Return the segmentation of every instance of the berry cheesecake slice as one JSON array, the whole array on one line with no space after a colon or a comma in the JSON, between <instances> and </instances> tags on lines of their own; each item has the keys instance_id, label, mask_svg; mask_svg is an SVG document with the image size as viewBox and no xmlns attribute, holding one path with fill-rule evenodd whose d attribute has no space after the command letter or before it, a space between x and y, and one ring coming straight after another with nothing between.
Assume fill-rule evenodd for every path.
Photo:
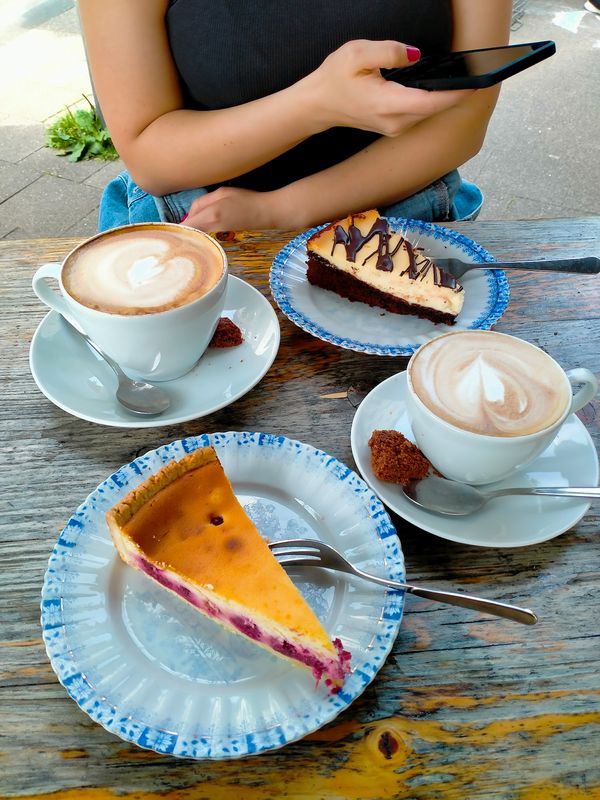
<instances>
[{"instance_id":1,"label":"berry cheesecake slice","mask_svg":"<svg viewBox=\"0 0 600 800\"><path fill-rule=\"evenodd\" d=\"M400 234L391 230L386 219L379 217L377 210L370 210L330 224L310 237L307 242L307 280L311 284L334 292L347 299L382 308L394 313L414 315L438 323L454 324L464 302L463 287L455 278L438 267L432 259L425 255L422 249L414 246Z\"/></svg>"},{"instance_id":2,"label":"berry cheesecake slice","mask_svg":"<svg viewBox=\"0 0 600 800\"><path fill-rule=\"evenodd\" d=\"M265 541L238 501L213 448L208 446L191 453L178 462L170 463L131 492L105 515L116 548L123 560L192 605L200 612L272 651L310 669L317 680L323 676L335 692L350 670L350 655L337 639L332 643L321 623L269 549Z\"/></svg>"}]
</instances>

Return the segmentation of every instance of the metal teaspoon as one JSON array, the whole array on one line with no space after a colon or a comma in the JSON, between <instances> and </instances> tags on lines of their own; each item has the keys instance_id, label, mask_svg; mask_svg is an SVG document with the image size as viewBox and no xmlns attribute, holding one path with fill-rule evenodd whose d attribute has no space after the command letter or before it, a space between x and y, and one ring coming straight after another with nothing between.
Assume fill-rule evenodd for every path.
<instances>
[{"instance_id":1,"label":"metal teaspoon","mask_svg":"<svg viewBox=\"0 0 600 800\"><path fill-rule=\"evenodd\" d=\"M483 491L470 485L445 479L437 476L429 476L419 480L411 481L403 490L408 499L417 505L427 510L450 515L468 515L483 507L487 502L494 498L506 495L527 495L593 498L600 499L600 487L546 487L504 488L495 490Z\"/></svg>"},{"instance_id":2,"label":"metal teaspoon","mask_svg":"<svg viewBox=\"0 0 600 800\"><path fill-rule=\"evenodd\" d=\"M171 401L169 397L162 389L144 381L131 379L126 375L115 361L102 351L100 347L64 315L61 315L63 320L71 330L84 339L87 344L108 364L115 373L118 379L118 388L115 396L121 404L131 412L142 415L156 415L164 412L170 405Z\"/></svg>"}]
</instances>

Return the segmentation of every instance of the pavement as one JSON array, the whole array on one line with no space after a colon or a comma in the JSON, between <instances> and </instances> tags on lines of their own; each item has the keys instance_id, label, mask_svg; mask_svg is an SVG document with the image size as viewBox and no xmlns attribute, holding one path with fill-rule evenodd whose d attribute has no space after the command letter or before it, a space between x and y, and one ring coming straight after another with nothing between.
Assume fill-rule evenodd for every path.
<instances>
[{"instance_id":1,"label":"pavement","mask_svg":"<svg viewBox=\"0 0 600 800\"><path fill-rule=\"evenodd\" d=\"M556 56L506 81L481 152L463 167L464 176L482 186L486 200L480 219L510 219L575 217L600 214L600 136L600 16L583 11L583 0L516 0L514 7L525 11L513 24L511 43L552 39L558 44ZM94 98L75 6L71 0L0 0L0 239L24 239L63 236L91 236L96 230L99 200L105 184L124 167L121 162L88 161L73 163L45 146L45 130L68 108L87 107L84 96Z\"/></svg>"}]
</instances>

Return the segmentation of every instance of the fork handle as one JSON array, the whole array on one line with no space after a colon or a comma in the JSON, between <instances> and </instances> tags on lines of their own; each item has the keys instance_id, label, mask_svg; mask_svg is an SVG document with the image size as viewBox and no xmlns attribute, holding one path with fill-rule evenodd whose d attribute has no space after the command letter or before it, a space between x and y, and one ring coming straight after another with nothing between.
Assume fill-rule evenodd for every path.
<instances>
[{"instance_id":1,"label":"fork handle","mask_svg":"<svg viewBox=\"0 0 600 800\"><path fill-rule=\"evenodd\" d=\"M415 586L407 587L406 591L421 597L476 610L515 621L522 624L531 625L536 624L538 618L531 610L466 594L427 589Z\"/></svg>"},{"instance_id":2,"label":"fork handle","mask_svg":"<svg viewBox=\"0 0 600 800\"><path fill-rule=\"evenodd\" d=\"M467 594L430 589L381 578L357 570L361 577L391 588L410 593L423 598L468 608L515 621L523 624L532 625L537 622L537 617L531 610Z\"/></svg>"},{"instance_id":3,"label":"fork handle","mask_svg":"<svg viewBox=\"0 0 600 800\"><path fill-rule=\"evenodd\" d=\"M500 270L515 269L541 271L552 271L569 272L583 274L597 274L600 270L600 261L597 257L591 256L589 257L583 257L564 259L555 259L544 261L500 262L492 262L479 264L470 266L470 269L476 269L480 268L487 269Z\"/></svg>"}]
</instances>

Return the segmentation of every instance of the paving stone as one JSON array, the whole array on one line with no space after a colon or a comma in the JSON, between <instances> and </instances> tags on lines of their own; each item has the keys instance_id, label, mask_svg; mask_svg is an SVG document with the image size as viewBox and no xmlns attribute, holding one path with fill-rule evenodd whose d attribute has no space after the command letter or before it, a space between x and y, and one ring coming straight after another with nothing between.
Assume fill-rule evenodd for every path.
<instances>
[{"instance_id":1,"label":"paving stone","mask_svg":"<svg viewBox=\"0 0 600 800\"><path fill-rule=\"evenodd\" d=\"M504 83L481 153L465 165L461 171L465 177L478 183L487 198L480 219L570 216L600 213L600 200L594 176L599 174L600 142L597 133L600 122L600 104L591 100L598 95L597 77L599 56L597 41L600 30L599 20L587 13L588 21L580 13L582 5L574 0L560 4L551 0L530 0L521 28L511 36L511 42L553 39L557 44L557 53L549 59L511 78ZM562 27L563 14L570 14L569 19L578 21L576 33Z\"/></svg>"},{"instance_id":2,"label":"paving stone","mask_svg":"<svg viewBox=\"0 0 600 800\"><path fill-rule=\"evenodd\" d=\"M8 223L3 223L0 218L0 240L12 238L16 239L23 238L30 238L32 237L14 236L13 234L20 229L17 228Z\"/></svg>"},{"instance_id":3,"label":"paving stone","mask_svg":"<svg viewBox=\"0 0 600 800\"><path fill-rule=\"evenodd\" d=\"M589 215L585 211L569 208L564 205L516 195L502 195L490 193L486 199L478 220L508 220L537 219L552 219L566 217L576 217Z\"/></svg>"},{"instance_id":4,"label":"paving stone","mask_svg":"<svg viewBox=\"0 0 600 800\"><path fill-rule=\"evenodd\" d=\"M38 237L31 234L31 232L26 231L19 227L8 229L5 235L2 231L2 224L0 219L0 238L7 240L26 240Z\"/></svg>"},{"instance_id":5,"label":"paving stone","mask_svg":"<svg viewBox=\"0 0 600 800\"><path fill-rule=\"evenodd\" d=\"M95 159L73 162L65 156L60 156L56 150L46 147L42 147L21 161L23 168L29 168L37 171L38 175L49 174L76 182L83 183L95 173L101 170L106 162Z\"/></svg>"},{"instance_id":6,"label":"paving stone","mask_svg":"<svg viewBox=\"0 0 600 800\"><path fill-rule=\"evenodd\" d=\"M79 25L78 21L72 0L42 0L22 15L22 23L24 28L32 28L39 27L51 30L58 30L62 32L70 32L74 33L79 31Z\"/></svg>"},{"instance_id":7,"label":"paving stone","mask_svg":"<svg viewBox=\"0 0 600 800\"><path fill-rule=\"evenodd\" d=\"M13 195L33 182L38 178L38 172L33 168L26 168L21 165L17 165L4 161L0 161L0 204Z\"/></svg>"},{"instance_id":8,"label":"paving stone","mask_svg":"<svg viewBox=\"0 0 600 800\"><path fill-rule=\"evenodd\" d=\"M10 226L19 227L27 234L27 238L53 236L61 236L78 221L86 217L98 205L99 194L97 189L52 176L43 176L0 205L0 227Z\"/></svg>"},{"instance_id":9,"label":"paving stone","mask_svg":"<svg viewBox=\"0 0 600 800\"><path fill-rule=\"evenodd\" d=\"M0 153L3 161L10 162L17 164L25 158L38 150L45 144L45 126L38 122L31 122L26 124L10 124L4 123L0 124Z\"/></svg>"},{"instance_id":10,"label":"paving stone","mask_svg":"<svg viewBox=\"0 0 600 800\"><path fill-rule=\"evenodd\" d=\"M22 33L0 47L0 73L3 77L0 87L0 108L9 111L9 117L15 125L35 121L41 122L80 99L83 93L91 95L91 84L82 39L79 33L65 33L37 28Z\"/></svg>"},{"instance_id":11,"label":"paving stone","mask_svg":"<svg viewBox=\"0 0 600 800\"><path fill-rule=\"evenodd\" d=\"M109 162L98 162L105 164L99 170L93 173L90 177L85 180L85 184L103 190L107 183L125 169L125 167L121 159Z\"/></svg>"},{"instance_id":12,"label":"paving stone","mask_svg":"<svg viewBox=\"0 0 600 800\"><path fill-rule=\"evenodd\" d=\"M65 235L70 236L80 236L86 238L93 236L98 232L98 206L96 206L93 211L66 230Z\"/></svg>"}]
</instances>

